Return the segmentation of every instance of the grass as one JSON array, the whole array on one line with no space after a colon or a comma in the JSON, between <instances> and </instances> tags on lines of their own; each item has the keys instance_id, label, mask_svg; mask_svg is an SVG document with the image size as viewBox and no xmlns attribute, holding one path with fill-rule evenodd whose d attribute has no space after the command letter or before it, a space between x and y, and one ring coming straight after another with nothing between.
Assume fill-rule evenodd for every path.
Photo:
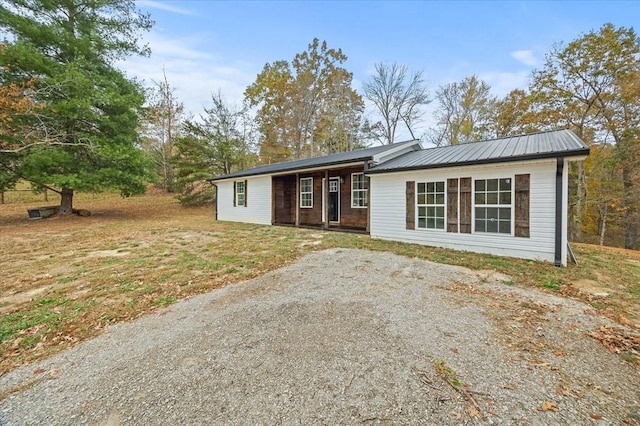
<instances>
[{"instance_id":1,"label":"grass","mask_svg":"<svg viewBox=\"0 0 640 426\"><path fill-rule=\"evenodd\" d=\"M391 252L402 255L481 270L493 269L511 276L513 285L533 286L543 290L584 299L600 312L616 319L625 318L640 323L640 253L578 244L574 248L581 265L561 269L545 263L463 252L372 239L365 235L302 229L216 222L211 208L182 208L170 196L152 195L123 199L114 194L99 195L77 194L74 200L76 207L92 210L92 216L31 220L27 219L26 208L42 205L41 201L0 205L0 248L3 254L0 269L0 375L19 364L41 358L98 334L110 323L130 320L170 305L180 299L252 278L293 262L309 251L339 247ZM590 297L578 292L574 284L580 281L604 284L610 291L609 297Z\"/></svg>"}]
</instances>

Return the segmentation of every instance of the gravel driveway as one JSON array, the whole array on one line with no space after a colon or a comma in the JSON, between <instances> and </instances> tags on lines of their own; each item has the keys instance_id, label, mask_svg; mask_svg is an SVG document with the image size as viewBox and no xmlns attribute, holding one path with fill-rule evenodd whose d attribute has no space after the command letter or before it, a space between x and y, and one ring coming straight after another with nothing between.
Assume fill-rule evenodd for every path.
<instances>
[{"instance_id":1,"label":"gravel driveway","mask_svg":"<svg viewBox=\"0 0 640 426\"><path fill-rule=\"evenodd\" d=\"M587 334L607 322L581 303L509 285L508 278L379 252L335 249L309 254L297 263L255 279L178 303L134 322L113 326L103 335L42 362L15 370L0 378L0 392L16 386L24 388L0 402L0 425L45 425L298 424L511 424L537 425L558 424L640 424L640 369L610 352Z\"/></svg>"}]
</instances>

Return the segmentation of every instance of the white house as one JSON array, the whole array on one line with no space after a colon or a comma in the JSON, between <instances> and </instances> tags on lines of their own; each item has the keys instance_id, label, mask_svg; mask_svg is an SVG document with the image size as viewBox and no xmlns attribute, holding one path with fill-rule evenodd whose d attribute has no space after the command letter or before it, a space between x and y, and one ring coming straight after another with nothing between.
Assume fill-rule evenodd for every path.
<instances>
[{"instance_id":1,"label":"white house","mask_svg":"<svg viewBox=\"0 0 640 426\"><path fill-rule=\"evenodd\" d=\"M567 235L568 161L583 160L590 150L571 130L558 130L450 146L422 149L417 141L259 167L211 179L218 189L217 206L217 219L264 224L275 224L368 231L371 237L454 249L548 261L558 266L567 265Z\"/></svg>"}]
</instances>

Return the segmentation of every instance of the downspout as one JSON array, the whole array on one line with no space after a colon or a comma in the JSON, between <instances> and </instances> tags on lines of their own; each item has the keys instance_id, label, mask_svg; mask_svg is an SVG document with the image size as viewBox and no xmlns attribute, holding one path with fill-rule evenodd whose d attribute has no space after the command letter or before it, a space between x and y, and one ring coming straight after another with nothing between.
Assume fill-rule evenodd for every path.
<instances>
[{"instance_id":1,"label":"downspout","mask_svg":"<svg viewBox=\"0 0 640 426\"><path fill-rule=\"evenodd\" d=\"M556 178L556 189L555 228L555 266L562 267L562 229L564 205L563 198L563 181L564 161L564 157L557 157Z\"/></svg>"}]
</instances>

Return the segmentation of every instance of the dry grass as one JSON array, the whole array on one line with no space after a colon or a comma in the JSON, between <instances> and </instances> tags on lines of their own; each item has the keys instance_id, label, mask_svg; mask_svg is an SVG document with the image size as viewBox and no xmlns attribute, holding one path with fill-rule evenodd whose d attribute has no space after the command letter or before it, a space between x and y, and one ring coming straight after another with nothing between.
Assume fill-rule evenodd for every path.
<instances>
[{"instance_id":1,"label":"dry grass","mask_svg":"<svg viewBox=\"0 0 640 426\"><path fill-rule=\"evenodd\" d=\"M583 299L604 313L621 321L640 323L640 253L585 245L575 246L581 265L558 269L548 264L375 240L363 235L290 228L214 222L211 208L181 208L171 196L153 195L124 199L112 194L97 196L79 194L75 201L76 207L90 209L93 216L28 220L25 208L43 205L42 201L0 205L0 246L2 253L0 268L0 376L17 364L41 358L100 333L108 323L130 320L186 297L254 277L292 262L307 252L336 246L386 251L438 262L465 266L474 269L493 269L508 274L520 285L529 285ZM608 292L607 297L580 292L575 283L588 283Z\"/></svg>"}]
</instances>

